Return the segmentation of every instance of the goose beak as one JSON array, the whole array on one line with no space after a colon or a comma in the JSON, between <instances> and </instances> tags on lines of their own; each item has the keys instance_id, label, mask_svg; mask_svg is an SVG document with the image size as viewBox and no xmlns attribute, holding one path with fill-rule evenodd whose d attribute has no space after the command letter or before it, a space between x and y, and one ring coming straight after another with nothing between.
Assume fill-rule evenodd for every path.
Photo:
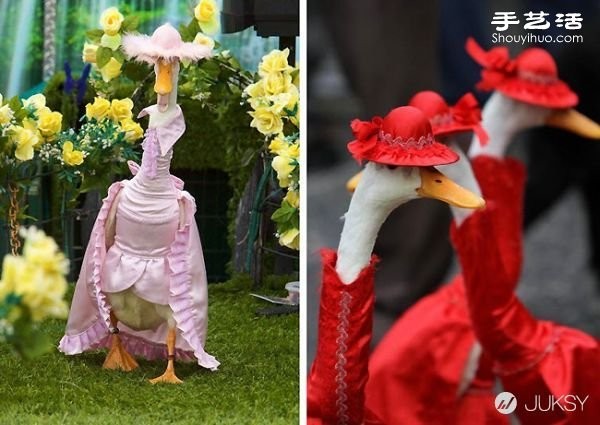
<instances>
[{"instance_id":1,"label":"goose beak","mask_svg":"<svg viewBox=\"0 0 600 425\"><path fill-rule=\"evenodd\" d=\"M362 171L361 171L348 180L346 184L346 188L350 193L354 192L360 180L362 175Z\"/></svg>"},{"instance_id":2,"label":"goose beak","mask_svg":"<svg viewBox=\"0 0 600 425\"><path fill-rule=\"evenodd\" d=\"M417 190L417 194L421 197L437 199L456 207L474 209L484 208L485 204L484 199L468 190L460 186L432 167L420 167L421 185Z\"/></svg>"},{"instance_id":3,"label":"goose beak","mask_svg":"<svg viewBox=\"0 0 600 425\"><path fill-rule=\"evenodd\" d=\"M569 131L582 137L593 139L600 139L600 125L574 109L560 109L552 112L546 120L546 125L557 128Z\"/></svg>"},{"instance_id":4,"label":"goose beak","mask_svg":"<svg viewBox=\"0 0 600 425\"><path fill-rule=\"evenodd\" d=\"M164 112L168 107L169 95L173 89L172 84L172 75L173 69L172 64L162 59L160 59L157 64L156 77L156 81L154 86L154 90L157 94L157 103L160 111Z\"/></svg>"}]
</instances>

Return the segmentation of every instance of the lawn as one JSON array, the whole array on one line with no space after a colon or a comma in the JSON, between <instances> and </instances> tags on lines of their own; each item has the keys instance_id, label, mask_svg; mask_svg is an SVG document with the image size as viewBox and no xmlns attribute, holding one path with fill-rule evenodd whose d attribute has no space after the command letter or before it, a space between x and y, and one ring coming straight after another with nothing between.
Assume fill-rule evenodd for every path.
<instances>
[{"instance_id":1,"label":"lawn","mask_svg":"<svg viewBox=\"0 0 600 425\"><path fill-rule=\"evenodd\" d=\"M0 347L0 424L94 424L103 425L138 424L298 424L299 393L298 364L299 319L297 314L282 316L259 317L255 315L256 309L266 305L248 295L249 287L248 282L238 281L209 286L210 311L209 330L206 350L218 358L222 365L217 372L206 371L194 364L176 364L177 375L185 382L181 385L150 385L147 380L162 374L165 362L139 361L140 367L132 372L108 371L101 368L106 353L101 351L68 357L55 351L27 363L14 357L6 347ZM48 333L58 343L64 329L64 321L54 321L44 325Z\"/></svg>"}]
</instances>

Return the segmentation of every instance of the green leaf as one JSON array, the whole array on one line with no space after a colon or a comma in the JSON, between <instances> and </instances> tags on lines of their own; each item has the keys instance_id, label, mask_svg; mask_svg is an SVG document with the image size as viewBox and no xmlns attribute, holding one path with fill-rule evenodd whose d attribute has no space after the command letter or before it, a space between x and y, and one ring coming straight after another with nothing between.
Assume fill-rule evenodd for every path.
<instances>
[{"instance_id":1,"label":"green leaf","mask_svg":"<svg viewBox=\"0 0 600 425\"><path fill-rule=\"evenodd\" d=\"M117 61L121 63L125 63L126 62L126 58L124 54L121 50L115 50L117 51L113 51L112 55Z\"/></svg>"},{"instance_id":2,"label":"green leaf","mask_svg":"<svg viewBox=\"0 0 600 425\"><path fill-rule=\"evenodd\" d=\"M11 98L8 103L9 106L15 113L22 109L22 104L19 97L17 96L15 96Z\"/></svg>"},{"instance_id":3,"label":"green leaf","mask_svg":"<svg viewBox=\"0 0 600 425\"><path fill-rule=\"evenodd\" d=\"M142 64L134 62L127 62L124 67L123 72L126 77L134 81L142 81L151 71L147 65Z\"/></svg>"},{"instance_id":4,"label":"green leaf","mask_svg":"<svg viewBox=\"0 0 600 425\"><path fill-rule=\"evenodd\" d=\"M90 30L86 31L86 38L92 42L95 43L100 43L101 39L101 38L104 34L104 31L101 29L92 29L94 30Z\"/></svg>"},{"instance_id":5,"label":"green leaf","mask_svg":"<svg viewBox=\"0 0 600 425\"><path fill-rule=\"evenodd\" d=\"M123 32L131 32L137 29L140 23L140 19L138 16L134 15L128 15L124 20L121 26L122 33Z\"/></svg>"},{"instance_id":6,"label":"green leaf","mask_svg":"<svg viewBox=\"0 0 600 425\"><path fill-rule=\"evenodd\" d=\"M113 56L113 52L110 48L104 47L102 47L102 46L98 48L96 55L96 60L98 68L102 68L103 67L108 63Z\"/></svg>"}]
</instances>

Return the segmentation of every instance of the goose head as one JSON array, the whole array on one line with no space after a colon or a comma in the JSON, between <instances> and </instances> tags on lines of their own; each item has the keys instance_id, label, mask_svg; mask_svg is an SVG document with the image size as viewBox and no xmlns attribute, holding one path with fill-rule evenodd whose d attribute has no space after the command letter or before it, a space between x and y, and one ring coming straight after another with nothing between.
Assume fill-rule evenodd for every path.
<instances>
[{"instance_id":1,"label":"goose head","mask_svg":"<svg viewBox=\"0 0 600 425\"><path fill-rule=\"evenodd\" d=\"M177 102L177 92L179 68L180 68L179 61L175 59L170 61L164 58L159 58L154 67L156 78L154 86L154 90L157 95L157 100L158 110L161 112L165 112L175 106Z\"/></svg>"}]
</instances>

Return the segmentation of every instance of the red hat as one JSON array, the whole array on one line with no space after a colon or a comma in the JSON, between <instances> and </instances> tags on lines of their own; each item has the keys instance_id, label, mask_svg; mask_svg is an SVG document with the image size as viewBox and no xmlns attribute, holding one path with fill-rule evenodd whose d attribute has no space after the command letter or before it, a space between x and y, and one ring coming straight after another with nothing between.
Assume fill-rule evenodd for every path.
<instances>
[{"instance_id":1,"label":"red hat","mask_svg":"<svg viewBox=\"0 0 600 425\"><path fill-rule=\"evenodd\" d=\"M508 49L504 47L496 47L486 52L470 37L466 44L466 49L470 56L479 64L484 67L481 74L482 79L476 86L482 90L497 90L514 99L534 105L550 108L569 108L575 106L578 102L578 96L571 90L567 84L559 79L556 64L552 57L546 50L539 48L529 48L520 53L515 60L510 59Z\"/></svg>"},{"instance_id":2,"label":"red hat","mask_svg":"<svg viewBox=\"0 0 600 425\"><path fill-rule=\"evenodd\" d=\"M357 120L352 120L351 127L356 139L348 144L348 149L357 161L371 161L383 164L401 166L431 166L449 164L459 160L457 154L443 144L435 141L431 126L426 116L417 108L410 106L405 106L392 109L385 118L375 117L369 122Z\"/></svg>"},{"instance_id":3,"label":"red hat","mask_svg":"<svg viewBox=\"0 0 600 425\"><path fill-rule=\"evenodd\" d=\"M455 105L451 107L447 104L443 97L434 91L421 91L413 96L409 102L409 106L413 106L419 109L424 113L431 123L434 136L443 136L463 132L473 131L477 136L481 145L485 145L489 138L487 134L480 124L481 120L481 111L478 102L470 92L461 97Z\"/></svg>"}]
</instances>

